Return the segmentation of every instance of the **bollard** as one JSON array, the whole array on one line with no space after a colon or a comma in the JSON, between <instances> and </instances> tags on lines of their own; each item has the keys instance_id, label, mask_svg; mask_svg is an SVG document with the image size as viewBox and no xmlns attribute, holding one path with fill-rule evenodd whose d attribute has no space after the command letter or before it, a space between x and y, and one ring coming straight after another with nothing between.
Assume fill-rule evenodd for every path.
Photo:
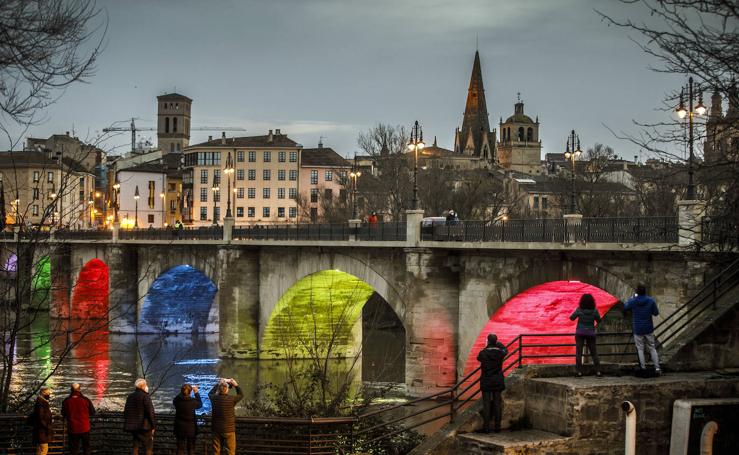
<instances>
[{"instance_id":1,"label":"bollard","mask_svg":"<svg viewBox=\"0 0 739 455\"><path fill-rule=\"evenodd\" d=\"M636 411L634 405L628 401L624 401L621 405L622 410L624 411L626 416L625 441L625 455L636 455L635 447L636 447L635 439L636 435Z\"/></svg>"}]
</instances>

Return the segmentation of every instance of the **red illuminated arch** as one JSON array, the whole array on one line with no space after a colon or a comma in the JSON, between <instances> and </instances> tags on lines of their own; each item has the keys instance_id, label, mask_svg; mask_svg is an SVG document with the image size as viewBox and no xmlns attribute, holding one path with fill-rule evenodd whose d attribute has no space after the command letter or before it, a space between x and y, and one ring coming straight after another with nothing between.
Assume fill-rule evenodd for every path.
<instances>
[{"instance_id":1,"label":"red illuminated arch","mask_svg":"<svg viewBox=\"0 0 739 455\"><path fill-rule=\"evenodd\" d=\"M464 375L468 374L478 367L477 354L485 346L488 333L496 333L500 341L506 345L515 339L519 334L546 333L561 333L570 334L574 333L576 323L568 318L577 307L581 296L586 293L593 295L599 312L602 317L619 299L597 287L577 281L554 281L532 287L516 295L499 308L487 323L476 339L466 361ZM573 343L573 337L569 336L534 339L526 339L527 344ZM575 362L573 357L553 358L527 359L526 364L541 363L562 363ZM526 348L525 355L552 354L551 349L543 348ZM574 347L558 347L556 353L574 354Z\"/></svg>"},{"instance_id":2,"label":"red illuminated arch","mask_svg":"<svg viewBox=\"0 0 739 455\"><path fill-rule=\"evenodd\" d=\"M83 266L79 274L77 282L73 292L72 307L72 318L77 319L103 319L107 318L108 312L109 290L109 273L108 266L102 261L96 258L91 260Z\"/></svg>"}]
</instances>

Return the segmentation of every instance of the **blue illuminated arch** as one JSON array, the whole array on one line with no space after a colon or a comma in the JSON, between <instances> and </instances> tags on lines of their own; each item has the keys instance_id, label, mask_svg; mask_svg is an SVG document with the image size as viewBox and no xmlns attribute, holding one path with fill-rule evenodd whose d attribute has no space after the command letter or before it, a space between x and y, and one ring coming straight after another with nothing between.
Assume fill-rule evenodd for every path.
<instances>
[{"instance_id":1,"label":"blue illuminated arch","mask_svg":"<svg viewBox=\"0 0 739 455\"><path fill-rule=\"evenodd\" d=\"M217 332L217 324L209 324L214 300L218 288L208 277L198 270L188 265L179 265L163 273L154 281L145 297L141 311L138 327L139 333L168 333Z\"/></svg>"}]
</instances>

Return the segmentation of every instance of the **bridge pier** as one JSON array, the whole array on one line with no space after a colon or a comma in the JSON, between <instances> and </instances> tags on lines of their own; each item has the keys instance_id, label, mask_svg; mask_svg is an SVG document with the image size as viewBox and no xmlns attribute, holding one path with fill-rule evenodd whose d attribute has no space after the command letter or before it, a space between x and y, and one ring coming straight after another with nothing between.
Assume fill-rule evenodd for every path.
<instances>
[{"instance_id":1,"label":"bridge pier","mask_svg":"<svg viewBox=\"0 0 739 455\"><path fill-rule=\"evenodd\" d=\"M137 327L138 309L138 279L138 250L135 245L109 244L107 250L107 262L109 269L109 330L114 333L135 333Z\"/></svg>"},{"instance_id":2,"label":"bridge pier","mask_svg":"<svg viewBox=\"0 0 739 455\"><path fill-rule=\"evenodd\" d=\"M219 313L219 344L221 356L236 358L258 358L258 353L260 276L260 264L259 249L245 249L233 247L220 247L218 251L218 261L222 269L217 285L218 289L218 297L216 302Z\"/></svg>"}]
</instances>

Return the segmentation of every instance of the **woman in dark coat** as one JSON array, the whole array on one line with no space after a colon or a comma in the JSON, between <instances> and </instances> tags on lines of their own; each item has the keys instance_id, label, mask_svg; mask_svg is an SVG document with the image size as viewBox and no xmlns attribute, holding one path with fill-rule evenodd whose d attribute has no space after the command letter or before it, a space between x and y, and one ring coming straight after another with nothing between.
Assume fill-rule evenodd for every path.
<instances>
[{"instance_id":1,"label":"woman in dark coat","mask_svg":"<svg viewBox=\"0 0 739 455\"><path fill-rule=\"evenodd\" d=\"M590 355L596 370L596 376L601 377L600 364L596 347L596 322L600 324L601 318L596 308L596 304L593 296L587 293L582 295L578 307L570 316L570 320L577 320L576 333L575 337L576 345L576 368L578 377L582 377L582 361L583 345L587 344Z\"/></svg>"},{"instance_id":2,"label":"woman in dark coat","mask_svg":"<svg viewBox=\"0 0 739 455\"><path fill-rule=\"evenodd\" d=\"M203 406L201 398L198 391L198 386L192 386L189 384L184 384L181 388L181 393L176 396L173 401L175 412L174 432L177 442L177 455L184 455L186 446L188 455L195 455L195 442L197 434L197 424L195 411ZM190 395L194 391L194 398Z\"/></svg>"}]
</instances>

